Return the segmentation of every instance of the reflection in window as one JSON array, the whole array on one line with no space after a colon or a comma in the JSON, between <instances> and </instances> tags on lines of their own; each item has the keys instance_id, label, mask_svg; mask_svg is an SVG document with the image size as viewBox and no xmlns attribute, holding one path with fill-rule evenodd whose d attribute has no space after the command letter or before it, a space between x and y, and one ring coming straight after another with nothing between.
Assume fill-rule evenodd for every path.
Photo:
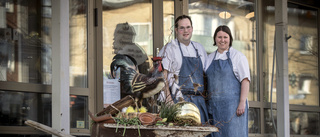
<instances>
[{"instance_id":1,"label":"reflection in window","mask_svg":"<svg viewBox=\"0 0 320 137\"><path fill-rule=\"evenodd\" d=\"M289 91L289 103L291 104L306 105L319 106L319 89L318 72L319 68L318 59L318 39L317 10L307 7L290 3L288 3L288 33L291 37L288 41L288 69ZM266 92L264 93L265 99L264 101L269 102L270 100L270 89L272 74L272 68L277 66L272 66L273 62L274 36L275 31L274 20L274 4L272 0L269 1L263 1L264 8L262 12L263 16L262 17L264 21L264 26L263 30L264 34L263 40L265 44L264 45L263 59L265 63L263 65L263 70L265 75L263 85ZM275 103L277 98L276 93L276 78L274 74L274 83L272 89L275 93L274 93L272 98Z\"/></svg>"},{"instance_id":2,"label":"reflection in window","mask_svg":"<svg viewBox=\"0 0 320 137\"><path fill-rule=\"evenodd\" d=\"M23 123L27 120L31 120L50 126L52 125L51 114L52 108L51 95L49 94L26 93L23 92L7 91L0 91L0 126L27 126Z\"/></svg>"},{"instance_id":3,"label":"reflection in window","mask_svg":"<svg viewBox=\"0 0 320 137\"><path fill-rule=\"evenodd\" d=\"M300 76L299 81L299 88L298 93L301 94L310 94L310 89L312 78L311 76Z\"/></svg>"},{"instance_id":4,"label":"reflection in window","mask_svg":"<svg viewBox=\"0 0 320 137\"><path fill-rule=\"evenodd\" d=\"M69 27L70 35L70 86L76 87L87 88L88 86L87 81L88 77L87 68L87 18L87 0L70 0L69 6L70 14L70 23Z\"/></svg>"},{"instance_id":5,"label":"reflection in window","mask_svg":"<svg viewBox=\"0 0 320 137\"><path fill-rule=\"evenodd\" d=\"M291 111L290 114L290 134L293 135L320 135L319 128L319 113L315 113L301 112Z\"/></svg>"},{"instance_id":6,"label":"reflection in window","mask_svg":"<svg viewBox=\"0 0 320 137\"><path fill-rule=\"evenodd\" d=\"M249 108L248 115L248 123L249 133L261 133L260 128L260 109L254 108Z\"/></svg>"},{"instance_id":7,"label":"reflection in window","mask_svg":"<svg viewBox=\"0 0 320 137\"><path fill-rule=\"evenodd\" d=\"M23 0L15 2L9 1L3 1L0 5L5 5L7 8L0 8L0 81L6 81L41 84L51 84L51 10L51 3L45 0Z\"/></svg>"},{"instance_id":8,"label":"reflection in window","mask_svg":"<svg viewBox=\"0 0 320 137\"><path fill-rule=\"evenodd\" d=\"M265 126L264 124L265 132L266 133L272 133L272 134L276 133L276 129L274 127L278 126L277 125L276 117L277 119L276 114L276 110L269 111L271 110L269 109L265 109L264 112L265 112L264 116ZM272 117L271 115L272 113Z\"/></svg>"},{"instance_id":9,"label":"reflection in window","mask_svg":"<svg viewBox=\"0 0 320 137\"><path fill-rule=\"evenodd\" d=\"M44 133L41 135L26 135L29 137L52 137L52 135L49 135ZM0 136L7 137L19 137L22 135L16 134L0 134Z\"/></svg>"},{"instance_id":10,"label":"reflection in window","mask_svg":"<svg viewBox=\"0 0 320 137\"><path fill-rule=\"evenodd\" d=\"M148 55L152 55L153 51L152 46L152 33L151 28L152 30L150 23L134 23L130 24L132 25L134 29L136 34L135 37L134 42L140 46L141 48L145 49L146 54Z\"/></svg>"},{"instance_id":11,"label":"reflection in window","mask_svg":"<svg viewBox=\"0 0 320 137\"><path fill-rule=\"evenodd\" d=\"M163 45L164 45L171 41L174 37L174 32L175 34L174 29L174 0L164 0L163 3L163 23L164 37L164 41Z\"/></svg>"},{"instance_id":12,"label":"reflection in window","mask_svg":"<svg viewBox=\"0 0 320 137\"><path fill-rule=\"evenodd\" d=\"M85 129L83 128L89 129L89 125L90 125L88 117L88 97L82 96L71 95L70 98L70 127L72 128L76 128Z\"/></svg>"},{"instance_id":13,"label":"reflection in window","mask_svg":"<svg viewBox=\"0 0 320 137\"><path fill-rule=\"evenodd\" d=\"M293 135L320 135L319 128L320 123L319 116L320 116L319 113L307 112L290 111L290 134ZM265 109L265 132L268 133L275 133L273 123L271 117L270 109ZM277 119L276 110L274 110L272 111L275 123L276 125L277 123Z\"/></svg>"},{"instance_id":14,"label":"reflection in window","mask_svg":"<svg viewBox=\"0 0 320 137\"><path fill-rule=\"evenodd\" d=\"M293 135L320 135L319 128L320 123L319 116L320 116L319 113L307 112L290 111L290 134ZM265 109L265 132L268 133L275 133L273 123L271 117L270 109ZM273 110L273 115L275 123L276 125L277 123L277 121L276 110Z\"/></svg>"},{"instance_id":15,"label":"reflection in window","mask_svg":"<svg viewBox=\"0 0 320 137\"><path fill-rule=\"evenodd\" d=\"M130 55L137 61L138 67L140 73L146 74L150 68L152 64L151 57L153 57L152 18L152 1L150 0L119 1L111 0L104 0L103 3L102 19L103 39L102 43L103 45L103 73L105 79L111 79L110 74L110 65L115 54L125 54ZM103 92L108 92L106 88Z\"/></svg>"},{"instance_id":16,"label":"reflection in window","mask_svg":"<svg viewBox=\"0 0 320 137\"><path fill-rule=\"evenodd\" d=\"M291 84L289 87L289 103L292 104L306 105L319 106L319 90L318 71L319 67L318 60L318 49L317 14L317 10L310 8L294 4L288 3L288 33L293 37L288 40L288 68L289 80ZM295 81L293 78L294 74L296 77Z\"/></svg>"},{"instance_id":17,"label":"reflection in window","mask_svg":"<svg viewBox=\"0 0 320 137\"><path fill-rule=\"evenodd\" d=\"M265 63L262 64L263 74L263 84L261 85L264 89L264 102L270 102L271 97L270 96L272 90L272 102L276 102L276 79L274 74L272 74L272 69L276 67L274 65L273 67L274 43L274 32L275 34L274 17L275 13L274 12L274 0L264 0L266 1L262 1L263 8L261 11L262 18L263 22L263 28L262 30L264 35L263 36L264 46L263 48L265 49L262 54L263 60ZM274 73L276 73L276 69L274 69ZM273 76L273 82L272 80L271 82L272 78ZM273 85L273 87L269 86Z\"/></svg>"},{"instance_id":18,"label":"reflection in window","mask_svg":"<svg viewBox=\"0 0 320 137\"><path fill-rule=\"evenodd\" d=\"M27 126L23 123L27 120L32 120L46 125L52 127L52 107L51 94L46 94L30 93L10 91L0 91L0 126ZM84 128L89 129L88 110L88 97L83 96L70 95L70 122L71 128Z\"/></svg>"},{"instance_id":19,"label":"reflection in window","mask_svg":"<svg viewBox=\"0 0 320 137\"><path fill-rule=\"evenodd\" d=\"M290 74L289 75L289 79L290 87L293 89L295 89L295 93L293 93L289 95L289 99L291 100L291 103L295 102L297 102L293 104L302 104L300 105L311 104L306 102L310 102L310 100L306 100L307 96L315 96L313 95L312 95L310 87L311 87L312 83L313 82L314 82L312 75L308 74L301 74L298 78L294 78L296 77L294 73ZM300 103L296 103L300 100L301 100Z\"/></svg>"},{"instance_id":20,"label":"reflection in window","mask_svg":"<svg viewBox=\"0 0 320 137\"><path fill-rule=\"evenodd\" d=\"M310 50L311 51L312 51L313 39L313 37L311 36L303 35L301 36L300 49L300 54L311 54Z\"/></svg>"}]
</instances>

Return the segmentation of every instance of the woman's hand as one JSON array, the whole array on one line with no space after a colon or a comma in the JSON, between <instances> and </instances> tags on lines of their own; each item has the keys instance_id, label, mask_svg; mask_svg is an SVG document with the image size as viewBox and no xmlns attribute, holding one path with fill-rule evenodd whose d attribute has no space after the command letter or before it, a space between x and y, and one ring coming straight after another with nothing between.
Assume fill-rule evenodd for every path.
<instances>
[{"instance_id":1,"label":"woman's hand","mask_svg":"<svg viewBox=\"0 0 320 137\"><path fill-rule=\"evenodd\" d=\"M236 112L237 116L240 116L245 113L246 101L240 101L240 103L239 104Z\"/></svg>"},{"instance_id":2,"label":"woman's hand","mask_svg":"<svg viewBox=\"0 0 320 137\"><path fill-rule=\"evenodd\" d=\"M241 83L241 91L239 104L236 112L238 117L239 116L240 116L245 113L246 103L249 90L249 86L250 82L249 82L248 78L246 78L242 80Z\"/></svg>"}]
</instances>

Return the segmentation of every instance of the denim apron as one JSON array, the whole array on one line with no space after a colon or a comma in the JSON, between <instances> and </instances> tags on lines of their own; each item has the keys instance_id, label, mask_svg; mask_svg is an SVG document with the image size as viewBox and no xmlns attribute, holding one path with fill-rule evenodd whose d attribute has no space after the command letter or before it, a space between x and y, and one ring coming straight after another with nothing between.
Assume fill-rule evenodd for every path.
<instances>
[{"instance_id":1,"label":"denim apron","mask_svg":"<svg viewBox=\"0 0 320 137\"><path fill-rule=\"evenodd\" d=\"M181 49L180 42L178 42L180 51L182 56L182 63L181 68L179 74L179 85L185 101L194 103L198 108L200 112L201 117L201 121L203 124L207 122L208 122L208 113L205 101L205 99L202 93L203 93L204 89L204 75L202 62L197 50L194 46L192 42L191 43L196 52L196 57L185 57ZM202 85L202 86L198 88L197 92L194 91L193 83L197 83Z\"/></svg>"},{"instance_id":2,"label":"denim apron","mask_svg":"<svg viewBox=\"0 0 320 137\"><path fill-rule=\"evenodd\" d=\"M241 91L241 84L236 77L234 73L229 51L227 53L227 60L214 60L216 56L217 50L212 62L206 72L208 83L208 106L209 116L212 120L212 124L219 128L219 132L213 133L215 137L248 137L248 105L246 100L245 113L238 117L236 114L236 111L239 103Z\"/></svg>"}]
</instances>

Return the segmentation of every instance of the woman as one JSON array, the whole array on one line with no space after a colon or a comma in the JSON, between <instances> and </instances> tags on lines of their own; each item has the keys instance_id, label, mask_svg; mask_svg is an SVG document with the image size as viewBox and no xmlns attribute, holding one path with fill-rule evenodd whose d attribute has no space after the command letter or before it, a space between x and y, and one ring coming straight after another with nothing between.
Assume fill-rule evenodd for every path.
<instances>
[{"instance_id":1,"label":"woman","mask_svg":"<svg viewBox=\"0 0 320 137\"><path fill-rule=\"evenodd\" d=\"M207 76L208 88L208 111L210 119L212 119L212 124L220 128L218 133L213 133L215 137L248 137L248 107L247 96L249 91L250 75L249 67L248 62L245 56L240 52L231 47L233 39L231 33L230 29L226 26L219 26L216 30L214 34L214 43L218 48L217 50L209 55L206 61L206 65L205 72Z\"/></svg>"}]
</instances>

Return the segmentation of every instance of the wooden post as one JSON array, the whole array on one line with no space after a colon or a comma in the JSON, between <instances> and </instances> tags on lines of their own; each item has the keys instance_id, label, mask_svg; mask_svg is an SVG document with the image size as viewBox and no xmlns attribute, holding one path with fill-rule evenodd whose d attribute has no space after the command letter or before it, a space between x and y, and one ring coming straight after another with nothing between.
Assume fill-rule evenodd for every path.
<instances>
[{"instance_id":1,"label":"wooden post","mask_svg":"<svg viewBox=\"0 0 320 137\"><path fill-rule=\"evenodd\" d=\"M289 109L289 93L288 88L289 90L288 81L288 45L286 36L287 34L287 0L275 0L275 27L276 55L276 65L277 71L276 80L277 86L276 84L277 94L277 136L280 137L288 137L290 136L290 132Z\"/></svg>"},{"instance_id":2,"label":"wooden post","mask_svg":"<svg viewBox=\"0 0 320 137\"><path fill-rule=\"evenodd\" d=\"M67 133L70 133L70 102L69 73L69 54L70 56L69 49L69 0L53 0L52 3L52 62L52 127L57 130Z\"/></svg>"}]
</instances>

